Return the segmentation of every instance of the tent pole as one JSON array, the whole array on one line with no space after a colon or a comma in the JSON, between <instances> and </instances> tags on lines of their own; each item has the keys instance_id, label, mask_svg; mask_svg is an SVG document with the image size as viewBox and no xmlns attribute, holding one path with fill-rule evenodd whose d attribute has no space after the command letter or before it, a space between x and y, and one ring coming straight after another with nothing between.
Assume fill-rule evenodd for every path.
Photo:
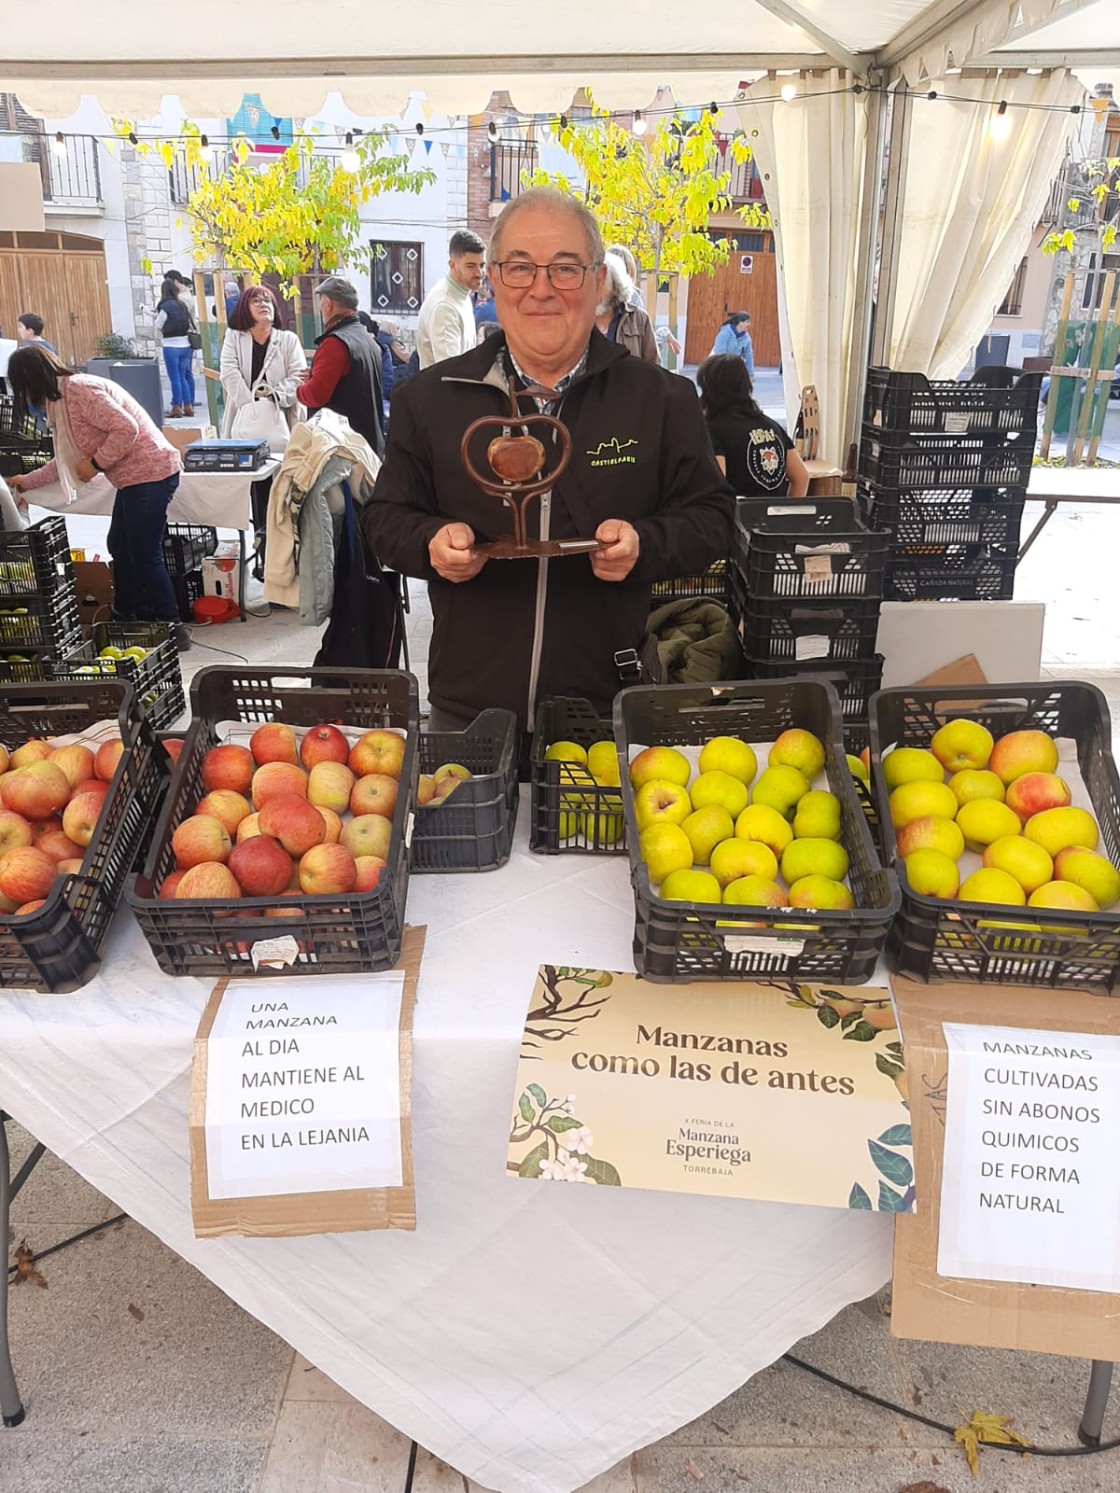
<instances>
[{"instance_id":1,"label":"tent pole","mask_svg":"<svg viewBox=\"0 0 1120 1493\"><path fill-rule=\"evenodd\" d=\"M888 96L885 90L877 90L870 99L862 185L859 258L857 262L856 291L848 357L851 369L848 385L848 401L843 424L843 451L852 440L858 443L870 352L882 174L887 122Z\"/></svg>"},{"instance_id":2,"label":"tent pole","mask_svg":"<svg viewBox=\"0 0 1120 1493\"><path fill-rule=\"evenodd\" d=\"M912 118L912 104L904 79L892 93L887 177L878 278L878 291L875 303L871 358L872 365L889 366L897 282L899 240L901 236L903 204L905 200Z\"/></svg>"}]
</instances>

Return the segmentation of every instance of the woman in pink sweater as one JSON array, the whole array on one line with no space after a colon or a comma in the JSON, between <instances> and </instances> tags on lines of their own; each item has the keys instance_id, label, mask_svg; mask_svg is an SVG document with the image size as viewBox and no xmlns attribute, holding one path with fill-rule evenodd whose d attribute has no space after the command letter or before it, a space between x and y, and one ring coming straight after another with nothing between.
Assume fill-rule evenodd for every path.
<instances>
[{"instance_id":1,"label":"woman in pink sweater","mask_svg":"<svg viewBox=\"0 0 1120 1493\"><path fill-rule=\"evenodd\" d=\"M25 493L57 481L70 493L102 471L117 490L108 538L108 548L114 563L114 619L164 621L175 629L180 648L190 647L189 633L180 627L175 593L162 555L167 509L178 485L181 466L179 454L126 389L108 380L76 373L41 345L30 345L12 354L7 374L18 414L32 406L46 409L56 457L41 470L9 480L12 490Z\"/></svg>"}]
</instances>

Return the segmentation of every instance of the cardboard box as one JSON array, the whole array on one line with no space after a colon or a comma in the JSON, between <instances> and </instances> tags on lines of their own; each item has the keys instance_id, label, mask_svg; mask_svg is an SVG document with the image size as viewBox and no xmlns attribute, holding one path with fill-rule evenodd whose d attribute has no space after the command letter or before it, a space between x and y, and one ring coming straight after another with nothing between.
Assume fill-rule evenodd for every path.
<instances>
[{"instance_id":1,"label":"cardboard box","mask_svg":"<svg viewBox=\"0 0 1120 1493\"><path fill-rule=\"evenodd\" d=\"M1119 1007L1110 998L1015 986L948 984L932 986L894 976L891 981L906 1054L916 1186L916 1213L896 1218L891 1332L893 1336L958 1344L1049 1353L1111 1362L1120 1359L1120 1296L1092 1291L942 1277L936 1272L948 1070L943 1021L1073 1032L1116 1034Z\"/></svg>"},{"instance_id":2,"label":"cardboard box","mask_svg":"<svg viewBox=\"0 0 1120 1493\"><path fill-rule=\"evenodd\" d=\"M180 452L184 452L187 446L197 441L215 439L217 435L216 428L210 424L191 427L168 425L162 426L162 433Z\"/></svg>"},{"instance_id":3,"label":"cardboard box","mask_svg":"<svg viewBox=\"0 0 1120 1493\"><path fill-rule=\"evenodd\" d=\"M240 564L236 549L232 554L224 553L224 546L219 546L219 550L215 555L204 557L202 561L203 594L221 596L236 602L239 594L239 578Z\"/></svg>"},{"instance_id":4,"label":"cardboard box","mask_svg":"<svg viewBox=\"0 0 1120 1493\"><path fill-rule=\"evenodd\" d=\"M83 625L88 625L95 621L105 621L110 617L114 595L113 577L111 563L99 561L74 561L74 567L79 613Z\"/></svg>"}]
</instances>

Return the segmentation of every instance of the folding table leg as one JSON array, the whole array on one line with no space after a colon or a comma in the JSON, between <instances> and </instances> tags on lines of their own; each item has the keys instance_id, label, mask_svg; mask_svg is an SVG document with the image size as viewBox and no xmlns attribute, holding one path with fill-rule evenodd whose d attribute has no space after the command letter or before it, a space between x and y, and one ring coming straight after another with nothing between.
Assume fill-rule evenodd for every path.
<instances>
[{"instance_id":1,"label":"folding table leg","mask_svg":"<svg viewBox=\"0 0 1120 1493\"><path fill-rule=\"evenodd\" d=\"M1080 1441L1087 1446L1096 1446L1100 1444L1103 1420L1108 1401L1114 1365L1110 1362L1093 1360L1088 1389L1082 1420L1078 1432Z\"/></svg>"},{"instance_id":2,"label":"folding table leg","mask_svg":"<svg viewBox=\"0 0 1120 1493\"><path fill-rule=\"evenodd\" d=\"M8 1267L10 1243L10 1228L9 1211L11 1195L10 1161L6 1130L7 1116L0 1113L0 1266L2 1270L0 1277L0 1410L4 1426L15 1427L23 1421L25 1413L20 1397L11 1360L8 1333Z\"/></svg>"}]
</instances>

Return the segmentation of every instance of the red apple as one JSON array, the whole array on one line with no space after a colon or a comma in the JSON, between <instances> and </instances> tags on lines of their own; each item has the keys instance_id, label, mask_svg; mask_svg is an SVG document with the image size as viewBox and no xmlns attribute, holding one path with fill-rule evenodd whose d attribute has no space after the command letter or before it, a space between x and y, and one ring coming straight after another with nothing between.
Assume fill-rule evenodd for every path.
<instances>
[{"instance_id":1,"label":"red apple","mask_svg":"<svg viewBox=\"0 0 1120 1493\"><path fill-rule=\"evenodd\" d=\"M376 813L390 820L397 804L399 785L396 777L376 773L360 777L354 786L350 796L349 808L356 817Z\"/></svg>"},{"instance_id":2,"label":"red apple","mask_svg":"<svg viewBox=\"0 0 1120 1493\"><path fill-rule=\"evenodd\" d=\"M13 848L31 845L34 839L32 824L21 815L10 810L0 808L0 856Z\"/></svg>"},{"instance_id":3,"label":"red apple","mask_svg":"<svg viewBox=\"0 0 1120 1493\"><path fill-rule=\"evenodd\" d=\"M348 764L357 777L379 774L399 778L403 765L405 750L405 739L396 732L387 730L374 730L363 735L350 751Z\"/></svg>"},{"instance_id":4,"label":"red apple","mask_svg":"<svg viewBox=\"0 0 1120 1493\"><path fill-rule=\"evenodd\" d=\"M8 749L0 742L0 775L8 770L9 763L10 759Z\"/></svg>"},{"instance_id":5,"label":"red apple","mask_svg":"<svg viewBox=\"0 0 1120 1493\"><path fill-rule=\"evenodd\" d=\"M234 744L223 744L212 748L205 753L201 764L202 784L207 793L216 790L229 790L248 796L255 769L254 758L248 748Z\"/></svg>"},{"instance_id":6,"label":"red apple","mask_svg":"<svg viewBox=\"0 0 1120 1493\"><path fill-rule=\"evenodd\" d=\"M195 814L209 814L219 819L224 825L231 838L235 836L241 822L251 815L252 809L248 800L239 792L228 789L216 789L204 795L195 808Z\"/></svg>"},{"instance_id":7,"label":"red apple","mask_svg":"<svg viewBox=\"0 0 1120 1493\"><path fill-rule=\"evenodd\" d=\"M326 837L326 824L320 812L303 797L293 794L269 799L259 813L258 819L261 835L278 839L289 855L298 858L314 846L323 843Z\"/></svg>"},{"instance_id":8,"label":"red apple","mask_svg":"<svg viewBox=\"0 0 1120 1493\"><path fill-rule=\"evenodd\" d=\"M32 739L11 753L9 761L9 768L14 770L22 768L35 761L48 759L55 750L48 741L41 739Z\"/></svg>"},{"instance_id":9,"label":"red apple","mask_svg":"<svg viewBox=\"0 0 1120 1493\"><path fill-rule=\"evenodd\" d=\"M1071 804L1071 794L1069 786L1061 777L1049 772L1028 772L1012 780L1006 791L1006 803L1024 822L1035 814L1049 809L1066 807Z\"/></svg>"},{"instance_id":10,"label":"red apple","mask_svg":"<svg viewBox=\"0 0 1120 1493\"><path fill-rule=\"evenodd\" d=\"M345 763L330 760L318 763L311 768L307 791L308 800L317 807L326 807L339 814L346 811L355 782L354 774Z\"/></svg>"},{"instance_id":11,"label":"red apple","mask_svg":"<svg viewBox=\"0 0 1120 1493\"><path fill-rule=\"evenodd\" d=\"M196 815L182 821L172 835L172 847L177 867L185 870L200 864L226 861L232 849L230 835L221 821L209 815Z\"/></svg>"},{"instance_id":12,"label":"red apple","mask_svg":"<svg viewBox=\"0 0 1120 1493\"><path fill-rule=\"evenodd\" d=\"M33 822L31 826L32 830L32 843L36 845L43 836L57 830L63 830L61 815L53 815L43 820Z\"/></svg>"},{"instance_id":13,"label":"red apple","mask_svg":"<svg viewBox=\"0 0 1120 1493\"><path fill-rule=\"evenodd\" d=\"M215 861L198 863L186 869L175 890L175 900L202 899L212 902L236 899L241 896L241 889L235 878L224 863Z\"/></svg>"},{"instance_id":14,"label":"red apple","mask_svg":"<svg viewBox=\"0 0 1120 1493\"><path fill-rule=\"evenodd\" d=\"M0 860L0 892L19 906L34 899L46 897L54 880L56 872L56 863L50 856L32 846L21 846L8 851Z\"/></svg>"},{"instance_id":15,"label":"red apple","mask_svg":"<svg viewBox=\"0 0 1120 1493\"><path fill-rule=\"evenodd\" d=\"M340 842L356 859L373 856L387 861L392 831L391 821L378 814L364 814L343 825Z\"/></svg>"},{"instance_id":16,"label":"red apple","mask_svg":"<svg viewBox=\"0 0 1120 1493\"><path fill-rule=\"evenodd\" d=\"M258 813L251 813L239 823L236 830L235 843L239 844L248 839L260 834Z\"/></svg>"},{"instance_id":17,"label":"red apple","mask_svg":"<svg viewBox=\"0 0 1120 1493\"><path fill-rule=\"evenodd\" d=\"M342 821L339 814L328 808L321 805L315 805L322 816L326 825L326 843L339 843L342 827Z\"/></svg>"},{"instance_id":18,"label":"red apple","mask_svg":"<svg viewBox=\"0 0 1120 1493\"><path fill-rule=\"evenodd\" d=\"M0 777L0 799L4 807L30 820L41 820L61 812L70 797L70 785L62 770L49 761L39 759L22 768Z\"/></svg>"},{"instance_id":19,"label":"red apple","mask_svg":"<svg viewBox=\"0 0 1120 1493\"><path fill-rule=\"evenodd\" d=\"M48 760L52 762L62 770L73 789L82 781L94 775L94 753L87 747L80 744L73 744L56 749Z\"/></svg>"},{"instance_id":20,"label":"red apple","mask_svg":"<svg viewBox=\"0 0 1120 1493\"><path fill-rule=\"evenodd\" d=\"M55 830L41 837L35 846L58 863L75 857L80 861L83 855L83 844L72 840L64 830Z\"/></svg>"},{"instance_id":21,"label":"red apple","mask_svg":"<svg viewBox=\"0 0 1120 1493\"><path fill-rule=\"evenodd\" d=\"M56 863L56 878L72 874L80 874L83 866L83 860L79 858L69 858Z\"/></svg>"},{"instance_id":22,"label":"red apple","mask_svg":"<svg viewBox=\"0 0 1120 1493\"><path fill-rule=\"evenodd\" d=\"M78 846L83 848L89 845L93 837L98 819L105 801L103 796L93 793L76 795L66 807L63 816L63 829L67 837Z\"/></svg>"},{"instance_id":23,"label":"red apple","mask_svg":"<svg viewBox=\"0 0 1120 1493\"><path fill-rule=\"evenodd\" d=\"M268 763L258 768L252 779L251 792L253 807L259 811L271 797L296 794L306 798L307 792L308 776L301 768L293 764L277 761Z\"/></svg>"},{"instance_id":24,"label":"red apple","mask_svg":"<svg viewBox=\"0 0 1120 1493\"><path fill-rule=\"evenodd\" d=\"M276 838L263 834L258 834L235 846L228 861L229 867L246 896L252 897L277 895L285 890L290 882L293 863L291 857Z\"/></svg>"},{"instance_id":25,"label":"red apple","mask_svg":"<svg viewBox=\"0 0 1120 1493\"><path fill-rule=\"evenodd\" d=\"M350 749L349 743L341 731L333 725L325 724L313 728L306 733L300 746L300 761L309 771L320 763L337 763L345 765L348 760Z\"/></svg>"},{"instance_id":26,"label":"red apple","mask_svg":"<svg viewBox=\"0 0 1120 1493\"><path fill-rule=\"evenodd\" d=\"M173 763L177 762L181 755L185 742L182 737L166 737L161 743Z\"/></svg>"},{"instance_id":27,"label":"red apple","mask_svg":"<svg viewBox=\"0 0 1120 1493\"><path fill-rule=\"evenodd\" d=\"M250 751L255 762L260 766L270 762L298 765L299 757L295 732L288 726L279 722L271 722L259 727L250 739Z\"/></svg>"},{"instance_id":28,"label":"red apple","mask_svg":"<svg viewBox=\"0 0 1120 1493\"><path fill-rule=\"evenodd\" d=\"M354 888L357 873L355 859L347 849L340 844L321 843L308 850L300 860L299 875L301 890L310 895L338 895L347 893Z\"/></svg>"},{"instance_id":29,"label":"red apple","mask_svg":"<svg viewBox=\"0 0 1120 1493\"><path fill-rule=\"evenodd\" d=\"M382 870L388 863L379 856L367 856L359 856L355 862L356 870L355 891L360 893L370 891L377 887Z\"/></svg>"},{"instance_id":30,"label":"red apple","mask_svg":"<svg viewBox=\"0 0 1120 1493\"><path fill-rule=\"evenodd\" d=\"M18 907L13 915L18 916L28 915L37 911L45 905L45 899L40 898L28 902Z\"/></svg>"},{"instance_id":31,"label":"red apple","mask_svg":"<svg viewBox=\"0 0 1120 1493\"><path fill-rule=\"evenodd\" d=\"M177 887L186 873L182 870L177 869L168 874L160 885L158 892L159 899L166 900L174 899Z\"/></svg>"},{"instance_id":32,"label":"red apple","mask_svg":"<svg viewBox=\"0 0 1120 1493\"><path fill-rule=\"evenodd\" d=\"M123 742L118 739L105 742L98 748L94 761L94 772L96 776L106 782L111 782L124 749Z\"/></svg>"},{"instance_id":33,"label":"red apple","mask_svg":"<svg viewBox=\"0 0 1120 1493\"><path fill-rule=\"evenodd\" d=\"M76 785L71 794L71 799L80 793L89 792L97 792L103 799L110 789L110 783L96 777L90 777L83 780Z\"/></svg>"},{"instance_id":34,"label":"red apple","mask_svg":"<svg viewBox=\"0 0 1120 1493\"><path fill-rule=\"evenodd\" d=\"M421 774L418 779L417 796L417 802L419 806L424 806L434 801L435 797L435 781L434 776L427 774Z\"/></svg>"}]
</instances>

